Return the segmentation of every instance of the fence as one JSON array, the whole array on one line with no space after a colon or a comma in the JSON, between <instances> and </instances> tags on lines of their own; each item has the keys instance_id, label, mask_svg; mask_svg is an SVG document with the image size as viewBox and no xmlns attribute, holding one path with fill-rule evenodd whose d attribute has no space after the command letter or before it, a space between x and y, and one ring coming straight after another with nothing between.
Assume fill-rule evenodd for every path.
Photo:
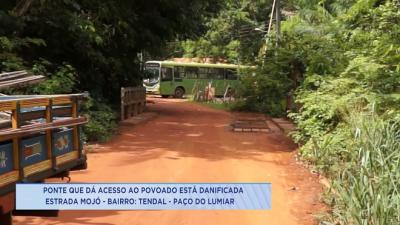
<instances>
[{"instance_id":1,"label":"fence","mask_svg":"<svg viewBox=\"0 0 400 225\"><path fill-rule=\"evenodd\" d=\"M121 120L129 119L129 118L137 115L143 112L145 108L146 104L146 89L143 87L124 87L126 88L121 88Z\"/></svg>"}]
</instances>

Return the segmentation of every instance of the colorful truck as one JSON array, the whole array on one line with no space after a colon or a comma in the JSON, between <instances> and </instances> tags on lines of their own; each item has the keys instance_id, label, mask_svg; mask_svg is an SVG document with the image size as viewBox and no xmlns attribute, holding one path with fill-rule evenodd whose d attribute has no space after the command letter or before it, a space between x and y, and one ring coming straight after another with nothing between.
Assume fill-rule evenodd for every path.
<instances>
[{"instance_id":1,"label":"colorful truck","mask_svg":"<svg viewBox=\"0 0 400 225\"><path fill-rule=\"evenodd\" d=\"M86 160L86 156L83 150L80 136L81 130L81 126L87 122L86 118L79 115L79 105L84 96L83 94L66 95L0 96L0 220L2 225L12 223L12 215L47 215L54 214L54 212L39 211L25 212L15 210L15 191L16 183L21 183L44 182L45 179L53 177L69 177L69 171L86 169L87 165Z\"/></svg>"}]
</instances>

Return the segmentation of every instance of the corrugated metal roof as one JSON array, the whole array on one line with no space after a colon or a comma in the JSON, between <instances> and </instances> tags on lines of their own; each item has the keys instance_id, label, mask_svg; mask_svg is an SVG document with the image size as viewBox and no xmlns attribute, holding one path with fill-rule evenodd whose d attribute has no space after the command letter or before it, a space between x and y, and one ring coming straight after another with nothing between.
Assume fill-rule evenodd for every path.
<instances>
[{"instance_id":1,"label":"corrugated metal roof","mask_svg":"<svg viewBox=\"0 0 400 225\"><path fill-rule=\"evenodd\" d=\"M30 75L25 71L21 71L9 72L0 74L0 91L5 90L11 88L18 88L28 86L33 84L38 83L44 80L46 76L40 75Z\"/></svg>"},{"instance_id":2,"label":"corrugated metal roof","mask_svg":"<svg viewBox=\"0 0 400 225\"><path fill-rule=\"evenodd\" d=\"M45 76L41 75L29 75L26 71L22 70L23 71L16 71L12 72L0 73L0 91L6 90L12 88L19 88L24 87L41 82L45 79ZM0 112L0 129L2 128L9 127L11 123L10 120L10 112ZM12 96L5 96L0 94L0 100L2 100L10 98L15 98Z\"/></svg>"}]
</instances>

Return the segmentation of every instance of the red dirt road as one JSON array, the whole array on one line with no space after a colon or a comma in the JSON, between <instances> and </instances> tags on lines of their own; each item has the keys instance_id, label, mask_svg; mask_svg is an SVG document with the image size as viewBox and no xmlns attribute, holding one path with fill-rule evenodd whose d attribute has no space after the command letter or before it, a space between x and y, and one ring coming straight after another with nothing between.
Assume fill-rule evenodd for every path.
<instances>
[{"instance_id":1,"label":"red dirt road","mask_svg":"<svg viewBox=\"0 0 400 225\"><path fill-rule=\"evenodd\" d=\"M133 127L125 126L121 127L121 133L108 143L97 147L88 156L89 169L85 171L72 172L72 182L272 182L272 211L258 211L62 211L58 218L14 217L15 225L54 225L58 224L69 225L83 224L88 225L138 225L146 224L193 225L223 224L232 225L305 225L316 224L315 216L321 212L323 207L319 200L322 188L318 182L318 178L297 164L294 159L296 147L289 139L279 132L269 133L235 133L230 131L228 127L234 117L231 113L177 100L154 98L156 104L149 105L149 109L159 114L155 119Z\"/></svg>"}]
</instances>

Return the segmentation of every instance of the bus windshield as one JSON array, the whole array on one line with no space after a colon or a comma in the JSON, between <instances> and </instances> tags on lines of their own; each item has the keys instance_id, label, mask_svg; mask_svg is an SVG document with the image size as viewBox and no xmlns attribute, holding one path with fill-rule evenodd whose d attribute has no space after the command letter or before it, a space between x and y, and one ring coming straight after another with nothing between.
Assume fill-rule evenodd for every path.
<instances>
[{"instance_id":1,"label":"bus windshield","mask_svg":"<svg viewBox=\"0 0 400 225\"><path fill-rule=\"evenodd\" d=\"M145 73L144 80L144 84L149 85L153 85L159 83L160 72L160 68L159 64L146 64L145 70L144 73Z\"/></svg>"}]
</instances>

